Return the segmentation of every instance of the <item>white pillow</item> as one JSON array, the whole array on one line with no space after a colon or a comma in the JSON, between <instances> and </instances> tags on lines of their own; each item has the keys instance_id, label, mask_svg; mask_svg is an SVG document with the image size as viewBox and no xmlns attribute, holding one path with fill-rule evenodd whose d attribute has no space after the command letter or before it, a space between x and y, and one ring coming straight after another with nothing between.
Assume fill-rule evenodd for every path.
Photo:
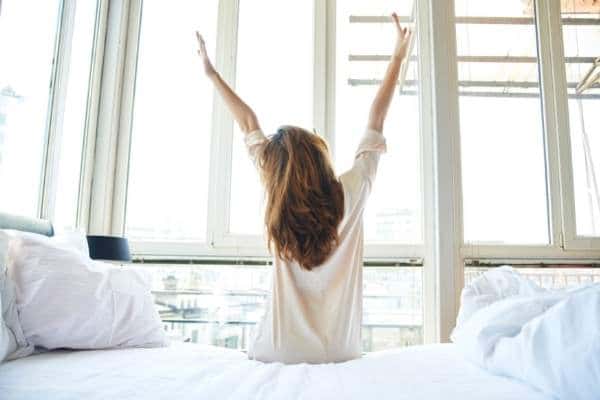
<instances>
[{"instance_id":1,"label":"white pillow","mask_svg":"<svg viewBox=\"0 0 600 400\"><path fill-rule=\"evenodd\" d=\"M78 230L65 230L56 232L54 236L50 237L34 233L12 230L1 230L9 240L25 237L49 241L57 247L66 248L76 251L85 257L89 257L89 249L85 232Z\"/></svg>"},{"instance_id":2,"label":"white pillow","mask_svg":"<svg viewBox=\"0 0 600 400\"><path fill-rule=\"evenodd\" d=\"M92 260L73 247L57 243L51 238L24 234L10 242L9 252L9 275L17 286L17 304L23 332L29 343L49 349L63 348L80 349L93 349L127 347L153 347L166 345L165 334L150 291L150 279L144 271L128 267L122 268Z\"/></svg>"},{"instance_id":3,"label":"white pillow","mask_svg":"<svg viewBox=\"0 0 600 400\"><path fill-rule=\"evenodd\" d=\"M4 321L2 313L0 313L0 364L11 354L15 351L17 347L15 337ZM0 311L2 308L2 296L0 296Z\"/></svg>"},{"instance_id":4,"label":"white pillow","mask_svg":"<svg viewBox=\"0 0 600 400\"><path fill-rule=\"evenodd\" d=\"M7 261L8 245L10 238L6 233L0 231L0 363L5 360L9 359L13 359L29 355L33 350L33 346L27 343L21 328L17 310L14 283L8 278L7 271Z\"/></svg>"},{"instance_id":5,"label":"white pillow","mask_svg":"<svg viewBox=\"0 0 600 400\"><path fill-rule=\"evenodd\" d=\"M78 230L64 230L56 232L54 236L51 237L52 242L60 246L70 247L76 250L85 257L89 257L89 249L87 239L85 232ZM31 235L30 233L25 235Z\"/></svg>"}]
</instances>

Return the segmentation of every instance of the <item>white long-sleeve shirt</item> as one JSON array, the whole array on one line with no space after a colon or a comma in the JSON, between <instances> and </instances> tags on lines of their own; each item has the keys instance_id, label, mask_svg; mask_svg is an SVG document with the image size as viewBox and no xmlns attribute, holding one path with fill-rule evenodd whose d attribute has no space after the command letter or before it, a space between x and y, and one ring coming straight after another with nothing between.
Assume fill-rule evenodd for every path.
<instances>
[{"instance_id":1,"label":"white long-sleeve shirt","mask_svg":"<svg viewBox=\"0 0 600 400\"><path fill-rule=\"evenodd\" d=\"M323 264L310 270L305 270L296 261L288 262L274 255L272 292L266 304L266 311L259 327L257 335L248 352L249 358L267 362L299 363L303 362L312 363L340 362L361 357L363 226L363 211L375 177L380 154L386 150L385 140L382 134L368 129L358 147L352 168L339 177L343 188L344 202L344 216L338 228L339 242L337 247ZM254 160L257 153L268 140L261 131L254 131L246 136L245 141L250 157Z\"/></svg>"}]
</instances>

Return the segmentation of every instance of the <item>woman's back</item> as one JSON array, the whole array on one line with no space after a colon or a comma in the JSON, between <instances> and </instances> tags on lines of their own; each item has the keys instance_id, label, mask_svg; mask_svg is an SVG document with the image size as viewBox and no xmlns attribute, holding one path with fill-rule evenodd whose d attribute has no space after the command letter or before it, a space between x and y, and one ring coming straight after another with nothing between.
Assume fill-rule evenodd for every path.
<instances>
[{"instance_id":1,"label":"woman's back","mask_svg":"<svg viewBox=\"0 0 600 400\"><path fill-rule=\"evenodd\" d=\"M378 132L368 131L359 147L353 167L339 178L343 188L344 200L344 214L338 229L338 244L324 263L309 270L301 266L295 261L288 261L274 255L272 292L267 304L267 309L254 342L249 351L249 357L262 361L277 361L287 363L306 362L310 363L339 362L361 357L362 294L363 218L363 211L375 176L380 152L386 151L384 137ZM266 139L259 130L249 135L246 142L251 156L256 154Z\"/></svg>"},{"instance_id":2,"label":"woman's back","mask_svg":"<svg viewBox=\"0 0 600 400\"><path fill-rule=\"evenodd\" d=\"M298 128L284 129L269 139L262 134L256 114L233 90L213 67L201 35L196 32L204 70L245 135L245 142L251 157L257 162L266 191L268 202L265 217L267 238L274 256L272 295L267 303L267 310L249 354L251 358L264 361L279 361L287 363L307 362L314 363L343 361L358 357L361 353L363 227L362 215L376 172L380 153L385 151L385 141L381 133L400 74L400 67L405 62L412 34L408 29L401 27L398 16L394 13L392 17L397 33L396 44L385 73L369 112L368 129L360 145L352 168L338 179L334 174L326 143L315 135Z\"/></svg>"}]
</instances>

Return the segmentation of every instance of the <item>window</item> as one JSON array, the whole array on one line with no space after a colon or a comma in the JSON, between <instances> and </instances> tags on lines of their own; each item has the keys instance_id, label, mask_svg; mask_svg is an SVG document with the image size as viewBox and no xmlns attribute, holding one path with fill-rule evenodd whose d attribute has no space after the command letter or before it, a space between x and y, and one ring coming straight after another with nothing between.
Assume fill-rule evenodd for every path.
<instances>
[{"instance_id":1,"label":"window","mask_svg":"<svg viewBox=\"0 0 600 400\"><path fill-rule=\"evenodd\" d=\"M393 46L394 33L389 14L396 8L385 2L341 2L324 17L326 6L317 2L260 0L252 3L244 1L214 4L165 6L157 3L143 5L138 54L125 232L136 242L158 242L152 248L168 242L205 242L204 251L220 255L267 255L262 239L264 195L257 172L246 153L242 134L221 103L212 104L212 87L196 69L180 71L195 62L190 59L189 40L182 39L201 24L209 45L216 45L216 31L222 29L216 61L225 79L234 84L237 92L255 110L265 135L273 134L279 125L297 125L317 132L331 141L338 174L350 167L359 140L366 126L369 109ZM390 252L399 253L397 244L418 245L422 243L420 118L416 50L408 69L406 82L390 111L386 131L390 154L382 159L377 185L366 212L366 237L369 244L387 246ZM414 20L413 0L405 0L400 7L405 22ZM197 132L212 132L212 150L219 154L211 167L208 137ZM165 33L157 27L177 20L177 27ZM164 71L178 68L178 74L166 81ZM198 24L190 15L202 14L208 22ZM322 29L324 23L338 26L337 30ZM294 15L294 18L272 18L278 15ZM376 50L368 43L382 43ZM320 106L333 98L332 105ZM164 98L178 98L166 103ZM193 110L187 106L195 101Z\"/></svg>"},{"instance_id":2,"label":"window","mask_svg":"<svg viewBox=\"0 0 600 400\"><path fill-rule=\"evenodd\" d=\"M89 87L97 9L97 1L76 2L73 31L68 59L68 77L66 83L66 100L61 132L59 133L60 141L60 146L57 170L56 196L53 222L55 226L72 228L76 226L80 186L80 181L83 147L85 135Z\"/></svg>"},{"instance_id":3,"label":"window","mask_svg":"<svg viewBox=\"0 0 600 400\"><path fill-rule=\"evenodd\" d=\"M237 92L255 110L265 135L273 134L279 125L298 125L332 139L339 173L350 166L358 142L367 122L367 115L377 87L370 79L381 79L386 65L380 57L391 54L394 35L388 14L392 11L383 1L368 7L357 1L350 7L340 3L328 23L343 22L344 27L326 34L317 24L322 5L316 2L261 0L219 1L219 10L213 5L174 5L144 2L142 13L137 68L125 231L142 250L140 256L183 255L242 258L239 266L202 260L201 265L161 264L150 267L154 281L154 296L166 329L171 336L246 350L264 310L264 302L270 286L269 268L247 258L267 255L263 240L258 240L263 230L263 194L257 171L248 158L241 133L219 101L212 105L212 87L198 70L197 60L188 57L196 48L186 37L199 25L209 46L219 41L215 61L225 79L234 84ZM416 63L413 57L402 96L393 104L386 130L390 151L389 161L382 161L377 187L378 194L368 212L368 240L396 251L396 244L422 244L421 219L419 108ZM364 293L363 346L365 351L423 343L423 287L421 266L383 266L379 261L364 270ZM334 132L322 131L317 125L324 119L334 120L334 115L317 115L316 99L325 88L324 70L337 76L338 90L331 93L337 102ZM316 65L318 47L336 38L343 44L343 50L332 49L332 63ZM350 47L346 34L360 38L360 31L368 32L360 47ZM354 14L379 17L379 23L354 22ZM368 53L365 46L368 41L385 43L377 54ZM200 142L198 132L211 130L214 143ZM412 19L412 0L403 3L404 20ZM192 23L203 10L205 18L213 18L213 23ZM164 71L172 69L171 63L179 73L167 82ZM177 20L177 26L165 34L163 26ZM209 147L219 152L210 166ZM186 242L209 241L208 247ZM168 98L179 99L174 105L164 101ZM196 102L192 111L185 107L189 102ZM205 98L202 85L210 87ZM193 72L185 70L191 64L195 65Z\"/></svg>"},{"instance_id":4,"label":"window","mask_svg":"<svg viewBox=\"0 0 600 400\"><path fill-rule=\"evenodd\" d=\"M0 210L23 215L34 216L39 215L39 203L48 118L49 100L49 88L53 73L52 69L60 5L58 0L40 2L9 0L3 2L0 17L0 53L2 57L0 64L0 193ZM31 34L31 26L36 26L36 34Z\"/></svg>"},{"instance_id":5,"label":"window","mask_svg":"<svg viewBox=\"0 0 600 400\"><path fill-rule=\"evenodd\" d=\"M459 90L464 223L464 238L466 242L493 244L549 244L548 201L546 187L546 166L541 94L539 81L536 24L532 6L527 8L522 0L455 0Z\"/></svg>"},{"instance_id":6,"label":"window","mask_svg":"<svg viewBox=\"0 0 600 400\"><path fill-rule=\"evenodd\" d=\"M568 95L569 120L572 151L573 176L576 222L576 233L581 236L600 237L600 116L598 112L600 105L600 5L589 2L568 0L561 3L565 64Z\"/></svg>"},{"instance_id":7,"label":"window","mask_svg":"<svg viewBox=\"0 0 600 400\"><path fill-rule=\"evenodd\" d=\"M180 2L176 6L166 1L143 2L133 119L131 155L126 216L126 232L133 239L205 242L207 226L209 164L213 93L213 89L209 80L205 78L196 51L195 30L201 30L212 53L216 42L217 20L217 2Z\"/></svg>"},{"instance_id":8,"label":"window","mask_svg":"<svg viewBox=\"0 0 600 400\"><path fill-rule=\"evenodd\" d=\"M207 242L206 233L210 234L209 251L220 255L267 254L262 240L264 195L257 172L246 153L242 135L221 103L212 104L212 87L195 69L180 71L192 64L187 37L198 25L190 15L202 14L204 18L214 17L211 22L202 23L208 45L215 45L217 29L228 29L221 37L217 61L225 79L231 82L244 100L255 110L266 135L274 134L279 125L296 125L309 129L321 130L320 134L331 140L338 174L350 167L357 144L366 126L369 109L393 46L394 31L389 15L396 7L381 1L366 6L363 2L340 2L325 19L316 14L325 12L321 3L265 0L251 2L220 2L218 17L216 4L169 7L156 3L143 5L137 67L126 219L126 234L139 241L176 242ZM369 244L388 246L388 250L398 253L395 244L417 245L422 243L420 117L416 55L412 55L405 82L390 111L386 131L390 154L382 159L377 185L366 212L366 237ZM209 137L198 132L212 132L218 157L213 166L218 171L209 177ZM404 22L414 21L413 0L401 2ZM215 188L211 218L207 218L209 187ZM155 33L169 21L177 21L177 27L165 33ZM336 107L317 108L329 95ZM164 71L178 68L178 74L166 81ZM324 30L320 25L325 22L339 26L335 31ZM319 48L332 52L324 60ZM294 18L272 18L273 15L294 15ZM369 43L382 43L376 50ZM222 60L235 60L234 66ZM330 76L336 77L335 82L329 82ZM167 97L178 101L165 102ZM187 106L195 101L193 110Z\"/></svg>"},{"instance_id":9,"label":"window","mask_svg":"<svg viewBox=\"0 0 600 400\"><path fill-rule=\"evenodd\" d=\"M273 134L280 125L295 125L310 130L314 127L313 120L313 1L277 0L241 0L239 7L239 23L238 32L236 89L257 114L261 127L266 135ZM236 125L233 141L230 232L238 234L261 234L263 230L263 194L257 172L249 159L243 142L242 135Z\"/></svg>"},{"instance_id":10,"label":"window","mask_svg":"<svg viewBox=\"0 0 600 400\"><path fill-rule=\"evenodd\" d=\"M59 228L76 226L78 209L83 146L85 138L89 87L98 6L98 2L49 1L42 5L28 1L10 1L2 6L0 17L0 51L3 61L0 65L0 185L1 191L0 210L11 213L48 218ZM36 7L37 13L31 13L32 7Z\"/></svg>"},{"instance_id":11,"label":"window","mask_svg":"<svg viewBox=\"0 0 600 400\"><path fill-rule=\"evenodd\" d=\"M262 307L267 275L263 260L268 254L261 238L263 197L257 174L246 154L241 135L205 78L196 53L195 30L201 30L220 70L256 111L267 136L283 123L316 130L330 141L338 174L349 168L393 44L389 12L396 10L404 23L421 20L405 79L392 104L385 130L389 154L382 156L376 186L365 213L364 350L419 342L438 333L448 337L461 276L471 279L474 266L514 259L535 263L586 258L593 265L600 258L600 117L600 6L597 1L474 0L436 1L289 0L133 1L116 8L111 0L53 0L42 2L7 0L1 3L0 27L0 212L53 217L58 227L84 224L102 234L126 233L137 257L209 259L206 265L160 265L153 268L157 301L167 328L195 340L245 349ZM548 287L599 279L595 275L564 268L522 269ZM449 182L439 182L444 169L450 179L462 180L462 190L439 195ZM443 113L460 105L460 141L454 120ZM448 122L448 143L441 139L440 122ZM457 55L444 39L456 33ZM457 79L458 94L439 89L452 88ZM453 175L460 160L462 177ZM441 231L453 237L436 237Z\"/></svg>"},{"instance_id":12,"label":"window","mask_svg":"<svg viewBox=\"0 0 600 400\"><path fill-rule=\"evenodd\" d=\"M256 110L265 133L271 135L280 124L295 124L310 129L314 127L313 105L314 101L313 87L314 11L312 2L283 2L263 1L248 7L240 2L237 56L237 88L241 94ZM355 149L366 126L369 107L375 95L377 81L383 75L393 43L393 28L389 22L390 5L380 2L367 6L362 2L337 2L336 63L335 132L317 132L333 139L337 170L340 174L351 165ZM407 78L408 84L394 101L386 128L390 154L382 159L377 185L366 212L366 239L374 243L400 243L413 244L421 242L421 217L419 113L416 85L416 59L412 60ZM233 141L230 229L231 234L259 234L263 231L261 213L247 210L262 210L262 192L255 169L248 159L238 129ZM281 13L294 14L294 19L269 19L263 24L256 24L264 15ZM401 7L406 13L404 20L411 20L412 1L404 1ZM360 18L365 15L382 19L379 23L366 23ZM383 43L373 54L373 43ZM252 46L269 40L269 46ZM279 32L275 43L272 32ZM263 85L272 81L274 85Z\"/></svg>"},{"instance_id":13,"label":"window","mask_svg":"<svg viewBox=\"0 0 600 400\"><path fill-rule=\"evenodd\" d=\"M370 2L358 1L337 1L336 70L335 148L336 164L339 174L351 167L357 145L366 127L371 103L387 66L387 62L393 48L395 33L389 17L392 11L398 10L404 23L413 21L413 0L404 0L393 4L383 1ZM421 216L420 148L418 84L416 55L412 53L404 86L395 95L384 129L389 152L381 157L377 179L365 213L365 240L370 243L392 243L415 244L422 242Z\"/></svg>"},{"instance_id":14,"label":"window","mask_svg":"<svg viewBox=\"0 0 600 400\"><path fill-rule=\"evenodd\" d=\"M118 116L123 123L117 140L131 141L130 160L115 160L118 178L129 175L126 200L117 192L118 210L109 216L113 231L123 228L139 258L182 258L207 265L162 265L155 270L157 298L167 329L198 341L245 349L262 309L267 268L255 266L269 256L262 239L264 198L257 171L247 156L242 136L229 113L214 94L211 83L203 77L195 52L193 30L201 29L222 75L256 111L265 135L273 134L279 125L290 124L316 130L330 141L338 174L352 165L355 149L366 125L369 109L393 46L394 31L388 15L396 10L404 23L421 22L403 83L393 101L385 129L389 153L381 157L378 176L365 213L365 314L364 349L377 349L401 343L418 343L428 336L449 334L453 317L448 295L459 292L464 259L481 261L598 258L598 196L595 182L598 172L596 105L599 87L596 82L577 95L575 88L598 56L598 10L582 12L580 6L568 8L570 2L463 0L453 2L365 1L222 0L209 2L134 2L119 23L128 31L126 72L136 64L136 88L125 86L124 108ZM577 234L588 238L569 248L569 203L577 212ZM564 63L570 99L561 105L559 95ZM462 181L462 188L445 193L449 181L439 182L445 168L451 183ZM440 116L458 105L460 124ZM440 122L449 122L447 141L441 140ZM456 34L457 53L442 39ZM440 324L423 330L423 320ZM437 237L436 227L453 237ZM453 88L456 78L458 93L438 89ZM573 169L564 158L572 153ZM561 146L568 136L573 147ZM565 59L558 38L564 38ZM441 276L455 280L428 281Z\"/></svg>"}]
</instances>

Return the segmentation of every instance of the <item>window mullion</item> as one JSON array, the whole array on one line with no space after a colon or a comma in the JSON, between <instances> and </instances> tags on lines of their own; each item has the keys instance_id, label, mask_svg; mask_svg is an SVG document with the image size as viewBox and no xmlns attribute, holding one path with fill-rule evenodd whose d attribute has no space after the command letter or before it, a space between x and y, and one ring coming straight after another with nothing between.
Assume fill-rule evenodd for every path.
<instances>
[{"instance_id":1,"label":"window mullion","mask_svg":"<svg viewBox=\"0 0 600 400\"><path fill-rule=\"evenodd\" d=\"M124 27L126 38L125 54L122 71L122 82L120 96L120 109L118 115L118 136L116 140L117 144L115 158L115 170L112 194L111 233L118 235L124 234L125 230L129 169L131 146L134 101L135 97L135 87L139 49L142 10L143 0L130 0L126 26Z\"/></svg>"},{"instance_id":2,"label":"window mullion","mask_svg":"<svg viewBox=\"0 0 600 400\"><path fill-rule=\"evenodd\" d=\"M328 65L327 64L327 50L329 37L327 37L327 1L313 0L313 75L313 126L320 134L329 135L326 131L326 100L327 86L326 81Z\"/></svg>"},{"instance_id":3,"label":"window mullion","mask_svg":"<svg viewBox=\"0 0 600 400\"><path fill-rule=\"evenodd\" d=\"M71 0L64 0L61 5L59 25L57 35L53 70L47 121L47 130L42 177L42 187L39 205L39 213L42 218L52 220L54 212L57 190L56 186L57 178L58 161L60 157L62 128L68 81L70 60L71 45L74 26L75 8L75 2Z\"/></svg>"},{"instance_id":4,"label":"window mullion","mask_svg":"<svg viewBox=\"0 0 600 400\"><path fill-rule=\"evenodd\" d=\"M130 7L134 4L139 6L140 0L131 1L123 0L111 1L109 9L104 47L99 100L96 125L96 135L94 143L94 162L91 174L90 199L89 214L87 228L90 233L97 234L122 233L123 222L116 223L113 212L113 207L124 207L121 201L114 202L115 185L116 181L122 182L115 175L122 174L128 163L117 157L117 144L122 134L119 125L122 116L121 103L123 92L123 80L126 60L127 46L122 45L127 42L127 37ZM119 154L123 154L124 150L120 150Z\"/></svg>"},{"instance_id":5,"label":"window mullion","mask_svg":"<svg viewBox=\"0 0 600 400\"><path fill-rule=\"evenodd\" d=\"M102 71L104 52L104 48L108 23L108 10L109 0L99 0L96 21L91 62L92 62L89 85L87 113L84 136L78 205L77 214L77 226L85 229L88 226L91 203L91 188L94 169L96 131L98 120L98 115L100 100Z\"/></svg>"},{"instance_id":6,"label":"window mullion","mask_svg":"<svg viewBox=\"0 0 600 400\"><path fill-rule=\"evenodd\" d=\"M207 226L207 242L210 247L223 245L229 229L232 163L233 120L224 103L215 90L213 105L213 114L211 136L208 213ZM218 18L216 67L225 81L235 88L236 71L239 0L220 0L219 5Z\"/></svg>"},{"instance_id":7,"label":"window mullion","mask_svg":"<svg viewBox=\"0 0 600 400\"><path fill-rule=\"evenodd\" d=\"M324 1L314 0L314 17L313 21L314 33L313 108L313 119L314 127L320 135L324 136L329 144L330 151L335 158L335 108L336 40L336 0L328 0Z\"/></svg>"},{"instance_id":8,"label":"window mullion","mask_svg":"<svg viewBox=\"0 0 600 400\"><path fill-rule=\"evenodd\" d=\"M560 68L562 61L562 37L560 30L560 20L552 18L554 3L558 4L560 19L560 5L555 2L536 1L536 10L538 53L543 111L547 185L549 218L549 236L551 240L551 247L559 247L561 243L562 222L560 165L559 152L560 135L568 138L568 119L563 118L568 115L568 110L559 104L560 100L567 97L559 94L560 90L555 81L558 66L564 76L564 69ZM563 135L559 132L567 133Z\"/></svg>"},{"instance_id":9,"label":"window mullion","mask_svg":"<svg viewBox=\"0 0 600 400\"><path fill-rule=\"evenodd\" d=\"M431 132L422 132L431 135L430 141L433 161L432 173L424 184L431 186L423 191L430 196L425 208L431 215L424 220L432 224L434 230L426 233L426 248L425 255L427 266L425 274L426 294L431 296L430 290L434 289L433 305L435 318L433 326L429 326L428 340L447 342L454 326L459 304L460 292L463 286L464 272L461 250L463 239L461 159L458 98L458 83L454 1L441 2L430 0L422 4L420 16L420 34L428 33L429 58L426 73L423 79L431 79L431 110L426 113L431 119ZM430 311L428 322L432 323Z\"/></svg>"},{"instance_id":10,"label":"window mullion","mask_svg":"<svg viewBox=\"0 0 600 400\"><path fill-rule=\"evenodd\" d=\"M431 256L433 252L432 246L435 241L434 214L435 173L433 159L434 155L432 117L433 117L432 96L433 73L430 67L430 51L431 45L428 21L430 12L428 2L418 0L415 4L416 30L416 44L419 56L418 64L419 96L421 168L421 189L422 219L425 261L423 267L423 335L424 343L434 343L439 341L439 332L437 299L437 272Z\"/></svg>"},{"instance_id":11,"label":"window mullion","mask_svg":"<svg viewBox=\"0 0 600 400\"><path fill-rule=\"evenodd\" d=\"M327 15L326 20L327 29L326 34L327 37L326 42L327 47L326 52L326 65L327 63L325 85L326 83L326 104L325 113L326 117L325 124L325 136L328 141L333 159L335 163L335 145L336 141L335 112L336 102L335 104L336 92L336 51L337 47L336 42L336 29L337 19L336 8L337 10L336 0L326 0L327 7L325 11Z\"/></svg>"},{"instance_id":12,"label":"window mullion","mask_svg":"<svg viewBox=\"0 0 600 400\"><path fill-rule=\"evenodd\" d=\"M578 238L576 224L575 193L570 129L568 95L563 38L561 15L561 2L551 2L543 5L548 16L548 23L550 27L548 35L549 46L551 54L553 89L551 96L554 100L555 108L555 134L557 143L556 154L559 166L559 181L561 196L561 217L560 224L563 237L564 249L569 251L574 250L594 250L595 239Z\"/></svg>"}]
</instances>

